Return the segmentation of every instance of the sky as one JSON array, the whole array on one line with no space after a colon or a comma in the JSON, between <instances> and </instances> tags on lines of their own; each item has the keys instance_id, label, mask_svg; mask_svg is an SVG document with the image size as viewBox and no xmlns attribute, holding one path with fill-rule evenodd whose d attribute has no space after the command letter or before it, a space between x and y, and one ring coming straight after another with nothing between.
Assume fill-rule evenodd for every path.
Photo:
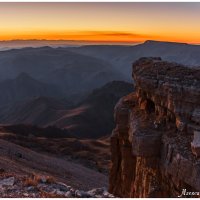
<instances>
[{"instance_id":1,"label":"sky","mask_svg":"<svg viewBox=\"0 0 200 200\"><path fill-rule=\"evenodd\" d=\"M107 3L109 2L95 3L56 3L4 3L0 2L0 40L22 40L35 39L39 40L43 39L48 40L69 40L98 42L129 43L139 43L148 40L170 41L177 42L182 42L198 44L200 43L200 3L177 3L173 2L169 3L137 3L133 2L123 3Z\"/></svg>"}]
</instances>

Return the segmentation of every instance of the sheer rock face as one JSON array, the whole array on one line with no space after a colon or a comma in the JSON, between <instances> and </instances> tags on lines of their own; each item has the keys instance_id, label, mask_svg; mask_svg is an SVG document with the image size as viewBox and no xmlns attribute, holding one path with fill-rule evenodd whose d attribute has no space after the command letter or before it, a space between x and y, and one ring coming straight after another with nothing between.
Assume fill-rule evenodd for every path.
<instances>
[{"instance_id":1,"label":"sheer rock face","mask_svg":"<svg viewBox=\"0 0 200 200\"><path fill-rule=\"evenodd\" d=\"M135 92L123 97L118 103L115 108L115 115L116 127L113 131L111 139L112 165L110 175L110 186L109 191L116 196L123 197L176 197L180 195L183 189L192 192L200 192L200 161L198 158L200 155L200 91L200 70L196 69L192 69L173 63L164 62L159 58L141 58L133 64L133 76L135 83Z\"/></svg>"}]
</instances>

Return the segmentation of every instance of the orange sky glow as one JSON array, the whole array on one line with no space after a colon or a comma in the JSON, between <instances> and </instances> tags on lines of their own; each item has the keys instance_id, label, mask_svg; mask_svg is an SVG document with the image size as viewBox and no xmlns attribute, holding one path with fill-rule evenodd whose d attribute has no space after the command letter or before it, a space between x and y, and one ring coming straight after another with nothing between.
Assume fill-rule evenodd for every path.
<instances>
[{"instance_id":1,"label":"orange sky glow","mask_svg":"<svg viewBox=\"0 0 200 200\"><path fill-rule=\"evenodd\" d=\"M27 40L31 39L62 40L89 41L93 42L95 41L101 43L105 42L122 43L136 43L148 40L172 41L177 42L200 43L200 3L114 3L71 3L68 2L64 3L0 3L0 40L13 40L20 39Z\"/></svg>"}]
</instances>

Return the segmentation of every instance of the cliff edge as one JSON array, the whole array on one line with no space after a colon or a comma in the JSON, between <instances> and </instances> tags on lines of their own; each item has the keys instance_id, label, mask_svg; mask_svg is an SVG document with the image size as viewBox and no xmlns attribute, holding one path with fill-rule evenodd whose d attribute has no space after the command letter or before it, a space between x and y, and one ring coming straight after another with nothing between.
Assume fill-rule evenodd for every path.
<instances>
[{"instance_id":1,"label":"cliff edge","mask_svg":"<svg viewBox=\"0 0 200 200\"><path fill-rule=\"evenodd\" d=\"M112 165L110 173L109 192L119 197L167 197L190 196L195 197L199 195L200 189L200 93L200 70L188 68L179 64L162 61L161 58L141 58L133 64L133 77L135 84L135 92L128 95L120 99L115 108L115 118L116 126L112 133L111 140Z\"/></svg>"}]
</instances>

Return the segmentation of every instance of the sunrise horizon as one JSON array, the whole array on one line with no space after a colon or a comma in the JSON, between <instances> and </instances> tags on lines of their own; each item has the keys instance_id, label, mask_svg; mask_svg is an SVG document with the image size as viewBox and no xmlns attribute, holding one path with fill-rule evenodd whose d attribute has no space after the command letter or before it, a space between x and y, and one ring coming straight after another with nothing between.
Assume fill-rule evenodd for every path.
<instances>
[{"instance_id":1,"label":"sunrise horizon","mask_svg":"<svg viewBox=\"0 0 200 200\"><path fill-rule=\"evenodd\" d=\"M200 45L200 42L192 42L182 41L170 40L162 39L164 40L158 39L148 39L148 38L144 40L136 41L124 41L104 40L80 40L62 39L57 39L39 38L30 38L26 39L22 38L16 38L12 39L0 39L1 44L3 42L7 43L10 42L18 42L23 41L21 42L31 41L35 42L40 41L44 41L61 42L69 42L80 43L97 44L102 45L100 44L123 45L133 45L140 44L144 43L148 41L157 42L177 43L182 44L199 45Z\"/></svg>"},{"instance_id":2,"label":"sunrise horizon","mask_svg":"<svg viewBox=\"0 0 200 200\"><path fill-rule=\"evenodd\" d=\"M138 3L134 2L124 3L102 3L98 2L94 3L74 3L67 2L63 3L0 3L0 27L1 31L0 36L0 41L25 40L46 40L59 41L63 40L68 41L82 41L92 43L108 43L123 44L142 43L149 40L175 42L179 43L198 44L200 43L200 28L198 25L200 3L145 3ZM170 9L170 16L168 12Z\"/></svg>"}]
</instances>

